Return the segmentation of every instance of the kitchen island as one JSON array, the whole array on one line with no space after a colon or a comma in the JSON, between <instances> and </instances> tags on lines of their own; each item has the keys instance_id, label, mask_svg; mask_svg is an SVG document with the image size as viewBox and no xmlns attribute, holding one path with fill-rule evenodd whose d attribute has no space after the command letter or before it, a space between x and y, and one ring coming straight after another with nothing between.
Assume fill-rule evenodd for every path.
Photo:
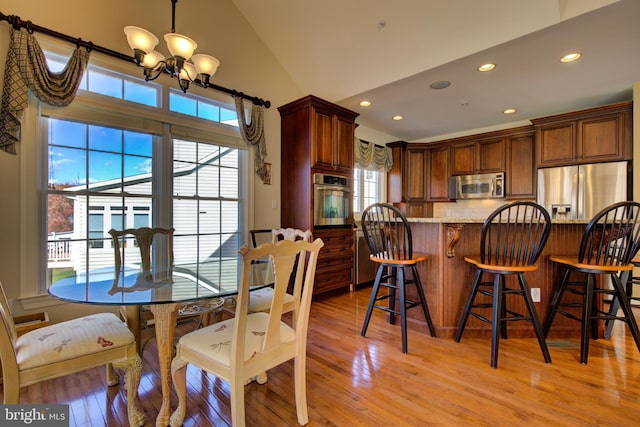
<instances>
[{"instance_id":1,"label":"kitchen island","mask_svg":"<svg viewBox=\"0 0 640 427\"><path fill-rule=\"evenodd\" d=\"M433 322L439 337L453 337L469 293L475 270L474 266L464 261L464 256L478 255L481 229L485 219L446 218L408 218L412 231L414 252L426 253L428 257L425 267L419 267L422 284L425 290ZM552 227L548 242L538 261L538 270L525 275L530 288L540 288L541 301L534 303L542 323L547 312L555 285L559 280L562 270L548 259L553 255L577 255L582 235L588 219L562 219L552 221ZM580 324L558 315L549 334L549 338L579 337ZM465 329L465 337L490 337L491 326L471 316ZM536 337L530 322L509 322L508 329L510 337ZM408 310L411 327L426 327L423 315L418 310ZM510 309L523 313L527 311L521 298L515 298L507 303ZM508 286L517 286L517 277L506 277ZM494 278L485 276L486 281Z\"/></svg>"}]
</instances>

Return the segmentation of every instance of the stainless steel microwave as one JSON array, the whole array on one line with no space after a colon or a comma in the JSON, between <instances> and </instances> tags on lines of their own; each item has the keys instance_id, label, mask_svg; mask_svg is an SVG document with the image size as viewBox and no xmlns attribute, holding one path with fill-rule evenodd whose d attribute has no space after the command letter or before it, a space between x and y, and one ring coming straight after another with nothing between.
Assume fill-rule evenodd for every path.
<instances>
[{"instance_id":1,"label":"stainless steel microwave","mask_svg":"<svg viewBox=\"0 0 640 427\"><path fill-rule=\"evenodd\" d=\"M478 199L501 198L505 198L505 184L504 173L493 173L489 174L483 174L456 176L450 178L449 185L449 199Z\"/></svg>"}]
</instances>

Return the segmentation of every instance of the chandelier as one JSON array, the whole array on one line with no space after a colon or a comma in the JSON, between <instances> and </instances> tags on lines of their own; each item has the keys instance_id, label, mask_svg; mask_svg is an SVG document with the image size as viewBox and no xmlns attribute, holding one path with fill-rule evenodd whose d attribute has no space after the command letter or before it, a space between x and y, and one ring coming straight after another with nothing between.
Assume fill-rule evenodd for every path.
<instances>
[{"instance_id":1,"label":"chandelier","mask_svg":"<svg viewBox=\"0 0 640 427\"><path fill-rule=\"evenodd\" d=\"M124 31L129 45L134 53L134 62L139 66L143 67L146 81L155 80L164 72L178 77L178 84L181 90L186 93L190 82L195 82L206 88L210 84L210 79L215 73L220 64L219 60L212 56L204 54L193 54L197 47L197 43L188 37L175 32L175 7L178 0L171 0L172 6L172 23L171 32L163 35L171 56L167 58L155 49L159 41L155 35L145 29L134 26L125 26Z\"/></svg>"}]
</instances>

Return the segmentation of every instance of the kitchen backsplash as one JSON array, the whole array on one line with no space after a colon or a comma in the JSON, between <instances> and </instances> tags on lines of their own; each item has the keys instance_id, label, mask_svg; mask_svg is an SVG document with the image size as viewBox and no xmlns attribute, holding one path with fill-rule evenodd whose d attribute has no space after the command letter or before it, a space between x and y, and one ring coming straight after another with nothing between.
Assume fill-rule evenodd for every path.
<instances>
[{"instance_id":1,"label":"kitchen backsplash","mask_svg":"<svg viewBox=\"0 0 640 427\"><path fill-rule=\"evenodd\" d=\"M480 200L460 200L456 202L444 203L433 203L433 217L467 218L472 219L480 219L485 218L500 206L508 202L502 199L484 199Z\"/></svg>"}]
</instances>

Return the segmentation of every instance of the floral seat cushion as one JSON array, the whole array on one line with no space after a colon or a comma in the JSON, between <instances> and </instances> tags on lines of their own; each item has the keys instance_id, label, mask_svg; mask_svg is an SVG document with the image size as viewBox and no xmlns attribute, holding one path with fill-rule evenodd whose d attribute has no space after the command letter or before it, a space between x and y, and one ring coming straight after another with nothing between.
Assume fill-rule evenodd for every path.
<instances>
[{"instance_id":1,"label":"floral seat cushion","mask_svg":"<svg viewBox=\"0 0 640 427\"><path fill-rule=\"evenodd\" d=\"M111 313L99 313L59 323L32 331L18 338L16 342L16 357L20 370L33 368L103 351L106 347L115 348L128 345L134 341L134 336L123 322Z\"/></svg>"},{"instance_id":2,"label":"floral seat cushion","mask_svg":"<svg viewBox=\"0 0 640 427\"><path fill-rule=\"evenodd\" d=\"M230 366L230 355L235 319L229 319L189 333L180 338L178 348L183 347L225 366ZM249 360L255 354L261 351L263 339L269 317L269 314L260 312L247 315L247 322L245 348L245 360ZM295 331L289 326L281 321L280 332L282 342L292 342L295 338Z\"/></svg>"}]
</instances>

